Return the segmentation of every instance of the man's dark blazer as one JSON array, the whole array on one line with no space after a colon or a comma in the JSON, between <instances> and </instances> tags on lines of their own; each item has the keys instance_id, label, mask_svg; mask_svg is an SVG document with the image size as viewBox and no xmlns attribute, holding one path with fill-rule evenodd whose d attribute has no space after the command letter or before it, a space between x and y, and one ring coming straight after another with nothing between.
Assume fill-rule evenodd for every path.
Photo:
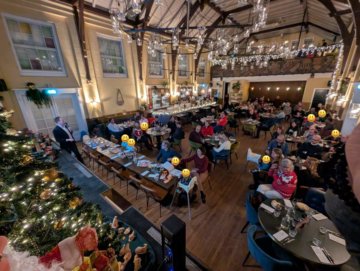
<instances>
[{"instance_id":1,"label":"man's dark blazer","mask_svg":"<svg viewBox=\"0 0 360 271\"><path fill-rule=\"evenodd\" d=\"M56 141L60 143L60 147L68 151L71 151L74 141L70 142L71 141L66 141L66 139L74 139L69 137L69 136L61 127L57 126L53 129L53 134L56 140ZM69 133L71 133L70 130ZM67 129L66 127L65 129Z\"/></svg>"}]
</instances>

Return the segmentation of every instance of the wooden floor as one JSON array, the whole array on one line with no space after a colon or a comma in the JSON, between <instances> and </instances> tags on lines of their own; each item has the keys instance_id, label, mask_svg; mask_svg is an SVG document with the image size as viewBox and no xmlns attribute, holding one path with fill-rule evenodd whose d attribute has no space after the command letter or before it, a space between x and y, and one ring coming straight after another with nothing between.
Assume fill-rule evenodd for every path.
<instances>
[{"instance_id":1,"label":"wooden floor","mask_svg":"<svg viewBox=\"0 0 360 271\"><path fill-rule=\"evenodd\" d=\"M228 171L225 164L217 165L215 170L211 174L212 191L207 183L204 184L204 188L207 198L206 204L202 204L199 195L192 205L192 219L189 220L187 207L175 208L172 210L166 207L162 208L162 217L159 217L159 204L150 200L149 209L146 209L146 201L145 196L140 190L137 201L135 198L136 194L134 187L129 186L129 194L126 196L126 185L123 184L121 189L118 184L115 187L122 195L145 215L150 220L155 224L159 226L170 214L174 213L181 219L186 222L187 250L212 270L216 271L261 270L258 268L246 268L242 267L242 262L247 253L246 234L241 234L240 232L246 220L245 207L245 197L248 190L248 186L252 181L252 177L248 169L245 169L245 158L248 147L251 147L254 152L262 153L265 149L269 136L265 139L262 133L260 139L255 139L245 135L240 130L237 137L240 143L240 147L238 151L238 161L233 155L233 162ZM188 141L183 139L182 153L183 157L187 157L189 147L185 141ZM191 128L188 125L186 128L186 139ZM108 178L107 183L112 184L112 178ZM155 156L157 152L155 149L151 155ZM250 264L254 264L254 260L250 260Z\"/></svg>"}]
</instances>

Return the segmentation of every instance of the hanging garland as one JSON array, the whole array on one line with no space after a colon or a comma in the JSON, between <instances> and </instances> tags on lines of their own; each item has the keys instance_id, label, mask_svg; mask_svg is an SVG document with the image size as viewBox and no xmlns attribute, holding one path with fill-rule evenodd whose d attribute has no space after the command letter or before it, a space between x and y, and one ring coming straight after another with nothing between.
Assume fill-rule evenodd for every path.
<instances>
[{"instance_id":1,"label":"hanging garland","mask_svg":"<svg viewBox=\"0 0 360 271\"><path fill-rule=\"evenodd\" d=\"M50 96L44 91L46 90L41 90L37 89L34 83L30 82L29 81L26 85L28 89L26 92L26 96L28 100L34 103L39 109L43 107L43 106L48 107L49 107L52 105L52 101Z\"/></svg>"}]
</instances>

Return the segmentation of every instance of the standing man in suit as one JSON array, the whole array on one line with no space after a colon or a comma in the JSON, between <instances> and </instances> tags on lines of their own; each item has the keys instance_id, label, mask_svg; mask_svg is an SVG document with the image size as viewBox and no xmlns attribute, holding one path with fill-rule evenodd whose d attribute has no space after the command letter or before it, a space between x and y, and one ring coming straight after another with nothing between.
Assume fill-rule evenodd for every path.
<instances>
[{"instance_id":1,"label":"standing man in suit","mask_svg":"<svg viewBox=\"0 0 360 271\"><path fill-rule=\"evenodd\" d=\"M61 149L63 149L71 153L73 152L77 158L81 163L85 163L84 162L77 148L75 140L72 134L72 131L68 128L66 124L62 118L58 116L54 120L56 124L55 128L53 130L53 134L57 142L61 143L60 144Z\"/></svg>"}]
</instances>

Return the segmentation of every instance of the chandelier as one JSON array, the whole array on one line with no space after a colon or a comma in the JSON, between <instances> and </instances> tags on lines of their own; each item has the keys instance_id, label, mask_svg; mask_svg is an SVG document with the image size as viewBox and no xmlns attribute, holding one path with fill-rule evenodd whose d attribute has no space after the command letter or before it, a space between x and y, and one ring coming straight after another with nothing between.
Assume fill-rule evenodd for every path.
<instances>
[{"instance_id":1,"label":"chandelier","mask_svg":"<svg viewBox=\"0 0 360 271\"><path fill-rule=\"evenodd\" d=\"M112 25L113 32L121 36L121 34L125 32L123 27L122 24L126 21L126 17L129 16L139 15L142 11L142 6L145 1L146 0L115 0L116 6L111 8L109 11ZM162 0L155 0L154 2L157 6L162 5Z\"/></svg>"}]
</instances>

